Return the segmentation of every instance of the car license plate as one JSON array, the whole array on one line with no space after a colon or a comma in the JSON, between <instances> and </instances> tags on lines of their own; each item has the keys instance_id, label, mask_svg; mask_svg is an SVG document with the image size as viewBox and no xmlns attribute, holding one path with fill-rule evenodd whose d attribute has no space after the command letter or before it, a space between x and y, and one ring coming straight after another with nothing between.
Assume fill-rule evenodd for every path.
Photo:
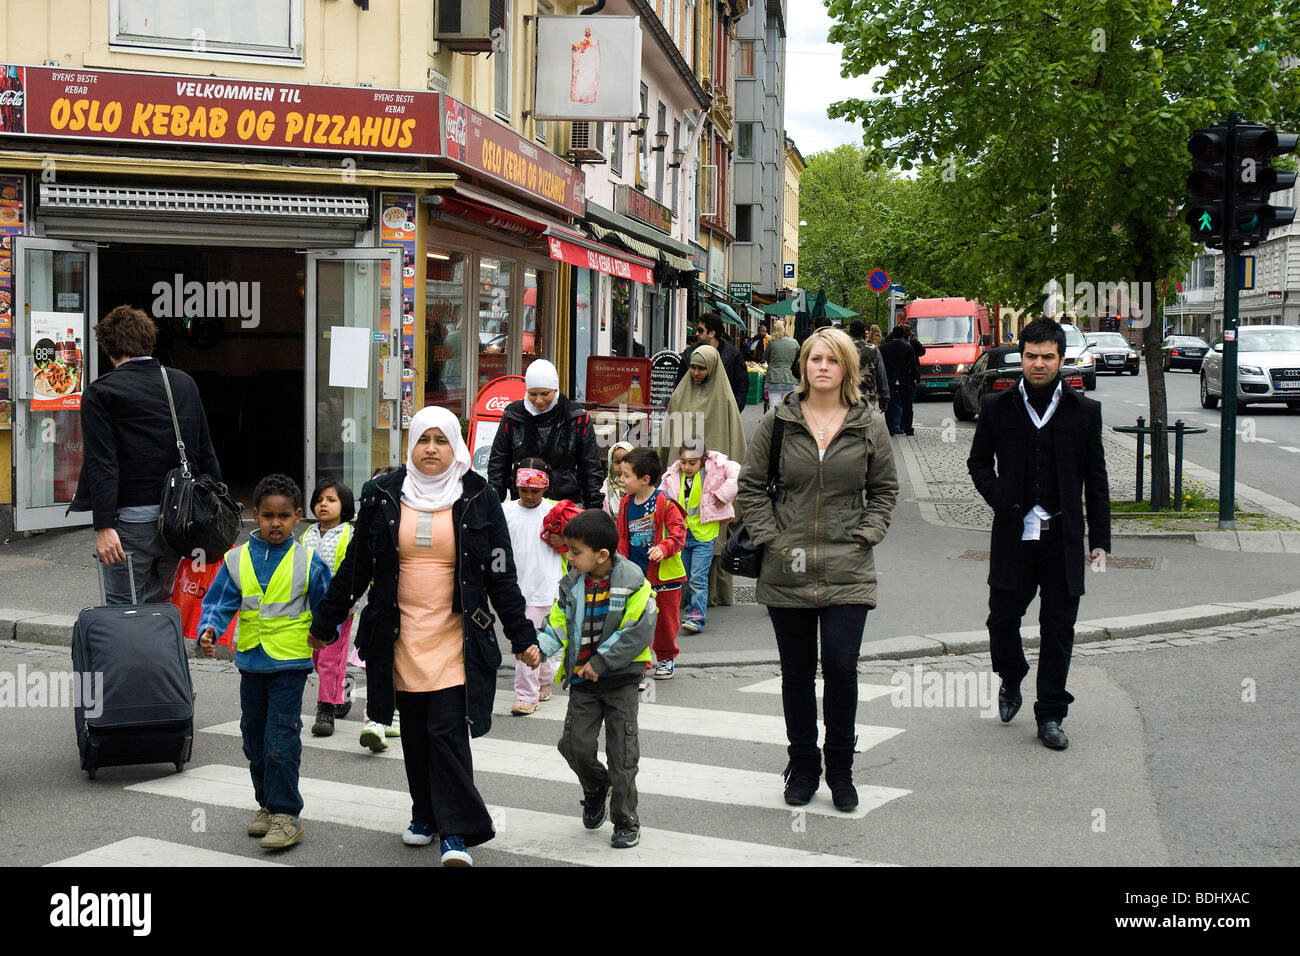
<instances>
[{"instance_id":1,"label":"car license plate","mask_svg":"<svg viewBox=\"0 0 1300 956\"><path fill-rule=\"evenodd\" d=\"M1300 389L1300 381L1292 380L1286 380L1275 383L1275 388L1279 390L1295 390Z\"/></svg>"},{"instance_id":2,"label":"car license plate","mask_svg":"<svg viewBox=\"0 0 1300 956\"><path fill-rule=\"evenodd\" d=\"M1107 359L1108 364L1115 365L1120 365L1124 363L1124 357L1110 356Z\"/></svg>"}]
</instances>

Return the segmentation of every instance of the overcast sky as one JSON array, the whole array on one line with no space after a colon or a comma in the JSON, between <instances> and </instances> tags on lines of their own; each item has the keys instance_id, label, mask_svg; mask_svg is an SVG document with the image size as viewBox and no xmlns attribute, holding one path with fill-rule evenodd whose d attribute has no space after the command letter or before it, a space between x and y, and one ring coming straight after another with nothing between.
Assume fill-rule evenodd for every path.
<instances>
[{"instance_id":1,"label":"overcast sky","mask_svg":"<svg viewBox=\"0 0 1300 956\"><path fill-rule=\"evenodd\" d=\"M787 65L785 111L786 131L804 156L848 143L861 145L861 129L859 125L829 119L825 112L832 101L870 95L870 84L866 77L845 79L840 76L840 46L829 44L825 39L832 22L820 0L788 0L786 16L787 36Z\"/></svg>"}]
</instances>

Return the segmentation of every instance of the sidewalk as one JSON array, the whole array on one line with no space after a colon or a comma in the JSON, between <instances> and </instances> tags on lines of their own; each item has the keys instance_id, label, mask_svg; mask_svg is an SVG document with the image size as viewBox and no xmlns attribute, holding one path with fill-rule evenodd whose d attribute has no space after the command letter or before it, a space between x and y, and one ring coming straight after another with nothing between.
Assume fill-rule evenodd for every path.
<instances>
[{"instance_id":1,"label":"sidewalk","mask_svg":"<svg viewBox=\"0 0 1300 956\"><path fill-rule=\"evenodd\" d=\"M976 497L964 470L970 430L918 427L916 438L893 438L901 488L890 532L875 553L880 604L867 618L863 659L905 659L986 649L988 510ZM1119 537L1104 573L1088 574L1076 640L1082 643L1225 624L1300 611L1300 564L1289 556L1256 551L1245 532L1231 561L1211 546L1197 548L1187 535ZM92 532L84 528L23 538L12 536L0 545L0 639L68 645L77 611L98 602ZM766 609L753 603L753 580L736 579L736 607L711 609L704 633L680 636L682 666L776 663L775 641ZM1107 448L1115 497L1132 488L1134 450L1118 446L1119 436L1110 436ZM1037 608L1031 604L1024 628L1027 646L1037 645ZM750 433L761 418L761 409L750 408L741 416ZM1292 547L1291 539L1271 531L1279 547ZM1265 504L1250 498L1257 507L1273 509L1275 499Z\"/></svg>"}]
</instances>

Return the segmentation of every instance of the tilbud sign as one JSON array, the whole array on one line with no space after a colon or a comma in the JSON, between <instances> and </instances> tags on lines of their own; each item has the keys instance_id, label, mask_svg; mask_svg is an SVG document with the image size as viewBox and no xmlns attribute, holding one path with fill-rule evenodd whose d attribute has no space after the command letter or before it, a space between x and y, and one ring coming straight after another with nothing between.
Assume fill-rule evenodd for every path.
<instances>
[{"instance_id":1,"label":"tilbud sign","mask_svg":"<svg viewBox=\"0 0 1300 956\"><path fill-rule=\"evenodd\" d=\"M156 297L151 307L154 318L239 318L243 329L257 328L260 323L260 282L185 281L183 274L176 273L172 283L160 281L153 285L152 292Z\"/></svg>"}]
</instances>

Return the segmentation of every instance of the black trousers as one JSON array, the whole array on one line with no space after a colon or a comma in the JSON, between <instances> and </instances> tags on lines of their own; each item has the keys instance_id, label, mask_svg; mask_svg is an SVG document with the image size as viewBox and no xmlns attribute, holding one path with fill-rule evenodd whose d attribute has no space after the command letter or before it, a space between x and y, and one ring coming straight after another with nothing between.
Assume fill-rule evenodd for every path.
<instances>
[{"instance_id":1,"label":"black trousers","mask_svg":"<svg viewBox=\"0 0 1300 956\"><path fill-rule=\"evenodd\" d=\"M1020 624L1026 610L1037 592L1040 598L1040 653L1037 676L1037 698L1034 707L1036 721L1063 720L1074 698L1066 691L1079 598L1070 595L1065 573L1065 554L1058 536L1053 532L1044 534L1040 542L1022 541L1024 560L1024 584L1019 590L990 588L988 621L993 670L1011 685L1018 685L1028 673L1029 667L1022 648Z\"/></svg>"},{"instance_id":2,"label":"black trousers","mask_svg":"<svg viewBox=\"0 0 1300 956\"><path fill-rule=\"evenodd\" d=\"M401 715L403 755L409 790L412 798L412 820L427 824L442 837L460 836L467 846L475 846L492 839L495 834L491 817L474 783L469 733L466 718L466 688L459 686L432 692L396 692L396 706Z\"/></svg>"},{"instance_id":3,"label":"black trousers","mask_svg":"<svg viewBox=\"0 0 1300 956\"><path fill-rule=\"evenodd\" d=\"M867 605L849 604L815 608L768 608L775 632L782 671L782 701L789 742L788 753L792 761L810 760L818 756L817 706L815 686L818 658L818 634L820 626L821 660L824 682L823 708L827 767L851 766L855 735L858 677L856 669L868 610Z\"/></svg>"}]
</instances>

